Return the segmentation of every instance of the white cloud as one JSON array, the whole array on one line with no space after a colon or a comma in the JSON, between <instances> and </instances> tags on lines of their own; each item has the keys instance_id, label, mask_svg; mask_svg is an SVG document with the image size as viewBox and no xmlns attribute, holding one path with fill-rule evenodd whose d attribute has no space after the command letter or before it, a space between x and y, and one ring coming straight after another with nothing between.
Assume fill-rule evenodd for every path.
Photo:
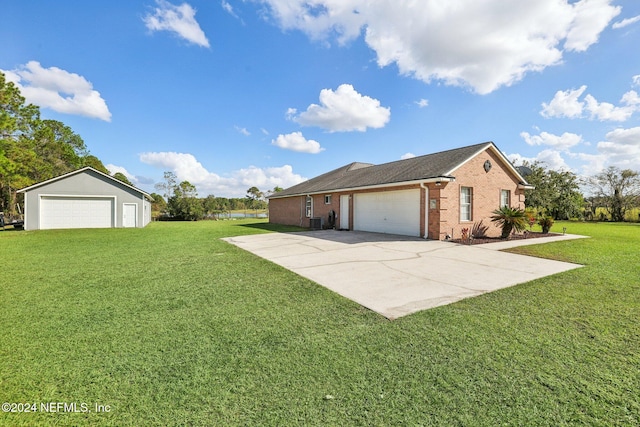
<instances>
[{"instance_id":1,"label":"white cloud","mask_svg":"<svg viewBox=\"0 0 640 427\"><path fill-rule=\"evenodd\" d=\"M428 100L426 99L420 99L419 101L415 101L415 104L419 106L421 108L427 107L428 105Z\"/></svg>"},{"instance_id":2,"label":"white cloud","mask_svg":"<svg viewBox=\"0 0 640 427\"><path fill-rule=\"evenodd\" d=\"M316 154L324 150L316 140L308 140L303 136L301 132L294 132L286 135L281 134L274 140L272 140L272 144L281 148L294 151Z\"/></svg>"},{"instance_id":3,"label":"white cloud","mask_svg":"<svg viewBox=\"0 0 640 427\"><path fill-rule=\"evenodd\" d=\"M640 75L634 75L632 78L633 86L635 86L640 87Z\"/></svg>"},{"instance_id":4,"label":"white cloud","mask_svg":"<svg viewBox=\"0 0 640 427\"><path fill-rule=\"evenodd\" d=\"M259 168L252 166L234 171L227 176L221 176L205 169L202 165L192 154L171 152L149 152L140 154L140 160L144 163L175 173L179 181L187 181L196 186L199 195L204 196L211 194L223 197L242 197L251 186L256 186L262 190L272 189L277 186L287 188L307 179L295 173L290 165L284 165L280 167Z\"/></svg>"},{"instance_id":5,"label":"white cloud","mask_svg":"<svg viewBox=\"0 0 640 427\"><path fill-rule=\"evenodd\" d=\"M36 61L30 61L25 65L11 71L4 71L6 78L17 86L27 102L65 114L80 115L93 118L97 118L109 122L111 119L111 114L104 100L98 91L94 90L92 84L80 75L66 71L56 67L44 68Z\"/></svg>"},{"instance_id":6,"label":"white cloud","mask_svg":"<svg viewBox=\"0 0 640 427\"><path fill-rule=\"evenodd\" d=\"M198 23L195 19L196 10L187 3L176 6L164 0L156 0L157 7L154 10L153 14L147 14L143 19L147 28L152 31L169 31L175 33L189 42L204 47L210 47L208 39Z\"/></svg>"},{"instance_id":7,"label":"white cloud","mask_svg":"<svg viewBox=\"0 0 640 427\"><path fill-rule=\"evenodd\" d=\"M227 1L223 0L222 0L221 5L224 10L232 16L237 18L237 16L231 5Z\"/></svg>"},{"instance_id":8,"label":"white cloud","mask_svg":"<svg viewBox=\"0 0 640 427\"><path fill-rule=\"evenodd\" d=\"M579 99L585 91L587 86L583 85L577 90L557 91L553 99L548 103L542 103L541 115L548 118L555 117L578 118L583 118L585 113L589 113L589 118L604 121L615 121L622 122L628 120L636 111L640 110L640 98L636 92L632 90L625 93L620 100L621 106L617 106L607 102L599 102L590 94L585 95L582 101Z\"/></svg>"},{"instance_id":9,"label":"white cloud","mask_svg":"<svg viewBox=\"0 0 640 427\"><path fill-rule=\"evenodd\" d=\"M572 133L566 132L559 136L546 132L542 132L538 135L531 135L527 132L521 132L520 136L524 139L527 144L533 146L549 146L561 151L566 151L582 142L582 136Z\"/></svg>"},{"instance_id":10,"label":"white cloud","mask_svg":"<svg viewBox=\"0 0 640 427\"><path fill-rule=\"evenodd\" d=\"M621 102L626 105L621 107L617 107L610 103L604 102L598 102L593 96L589 94L585 96L586 109L590 112L591 118L595 118L601 121L614 121L623 122L630 118L632 114L638 110L640 105L640 99L635 91L629 91L623 95Z\"/></svg>"},{"instance_id":11,"label":"white cloud","mask_svg":"<svg viewBox=\"0 0 640 427\"><path fill-rule=\"evenodd\" d=\"M539 0L532 2L489 0L478 2L463 0L434 1L380 0L373 2L366 0L253 0L267 5L269 13L282 29L299 29L313 39L325 40L334 36L341 44L356 38L364 32L365 41L376 53L379 66L384 67L395 63L401 74L410 76L428 83L435 79L450 85L471 87L476 93L485 94L518 81L528 72L538 71L561 62L564 51L583 51L598 41L599 36L613 18L620 13L621 7L612 5L613 0Z\"/></svg>"},{"instance_id":12,"label":"white cloud","mask_svg":"<svg viewBox=\"0 0 640 427\"><path fill-rule=\"evenodd\" d=\"M117 173L121 173L125 176L132 182L136 177L132 174L127 171L126 168L112 164L109 164L105 165L106 169L110 172L111 176Z\"/></svg>"},{"instance_id":13,"label":"white cloud","mask_svg":"<svg viewBox=\"0 0 640 427\"><path fill-rule=\"evenodd\" d=\"M401 156L401 160L403 160L416 157L416 155L412 153L408 152Z\"/></svg>"},{"instance_id":14,"label":"white cloud","mask_svg":"<svg viewBox=\"0 0 640 427\"><path fill-rule=\"evenodd\" d=\"M587 87L585 84L578 89L563 91L557 91L554 97L549 104L545 103L541 104L543 108L540 114L545 117L557 117L578 118L582 116L584 106L584 102L577 100L583 94Z\"/></svg>"},{"instance_id":15,"label":"white cloud","mask_svg":"<svg viewBox=\"0 0 640 427\"><path fill-rule=\"evenodd\" d=\"M251 134L247 129L242 127L236 126L233 127L240 133L245 136L250 136Z\"/></svg>"},{"instance_id":16,"label":"white cloud","mask_svg":"<svg viewBox=\"0 0 640 427\"><path fill-rule=\"evenodd\" d=\"M583 176L591 176L596 174L602 171L605 167L607 160L606 155L600 154L578 153L569 153L570 157L575 158L585 163L581 167Z\"/></svg>"},{"instance_id":17,"label":"white cloud","mask_svg":"<svg viewBox=\"0 0 640 427\"><path fill-rule=\"evenodd\" d=\"M629 25L633 24L637 22L640 22L640 15L631 18L627 18L620 21L614 23L612 26L613 29L618 29L623 28Z\"/></svg>"},{"instance_id":18,"label":"white cloud","mask_svg":"<svg viewBox=\"0 0 640 427\"><path fill-rule=\"evenodd\" d=\"M640 170L640 127L634 127L625 129L619 128L607 133L605 137L607 139L598 143L597 146L598 151L607 158L607 163L623 168L629 168L635 170Z\"/></svg>"},{"instance_id":19,"label":"white cloud","mask_svg":"<svg viewBox=\"0 0 640 427\"><path fill-rule=\"evenodd\" d=\"M390 119L390 108L382 107L379 100L359 94L350 84L341 84L335 92L330 89L324 89L320 92L319 99L321 105L311 104L305 111L297 115L297 109L289 108L287 112L288 118L304 126L317 126L332 132L359 131L364 132L368 127L375 128L383 128Z\"/></svg>"},{"instance_id":20,"label":"white cloud","mask_svg":"<svg viewBox=\"0 0 640 427\"><path fill-rule=\"evenodd\" d=\"M507 158L517 165L526 161L530 163L537 162L544 163L547 168L555 170L572 170L566 163L559 151L551 149L545 149L540 152L534 157L526 157L516 153L507 155Z\"/></svg>"}]
</instances>

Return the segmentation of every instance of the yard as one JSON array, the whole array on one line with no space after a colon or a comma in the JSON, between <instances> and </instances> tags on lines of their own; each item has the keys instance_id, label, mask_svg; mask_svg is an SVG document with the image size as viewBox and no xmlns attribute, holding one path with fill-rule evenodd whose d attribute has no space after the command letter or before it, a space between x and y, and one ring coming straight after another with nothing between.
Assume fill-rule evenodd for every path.
<instances>
[{"instance_id":1,"label":"yard","mask_svg":"<svg viewBox=\"0 0 640 427\"><path fill-rule=\"evenodd\" d=\"M593 238L519 248L517 252L581 263L586 267L412 315L392 322L301 277L218 239L222 237L275 230L262 220L151 223L146 229L67 230L30 232L0 231L0 402L15 403L13 409L32 412L0 412L0 425L435 425L636 426L640 424L640 224L557 222L552 231L567 227L569 233L586 234Z\"/></svg>"}]
</instances>

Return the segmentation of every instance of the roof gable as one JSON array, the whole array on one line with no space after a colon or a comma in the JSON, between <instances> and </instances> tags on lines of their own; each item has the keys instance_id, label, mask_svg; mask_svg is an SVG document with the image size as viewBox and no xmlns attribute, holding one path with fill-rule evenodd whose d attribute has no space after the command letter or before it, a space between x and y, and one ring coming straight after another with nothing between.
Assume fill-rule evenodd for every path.
<instances>
[{"instance_id":1,"label":"roof gable","mask_svg":"<svg viewBox=\"0 0 640 427\"><path fill-rule=\"evenodd\" d=\"M488 149L496 153L506 165L508 170L516 176L522 183L527 184L524 179L492 141L483 143L387 163L376 165L354 162L294 186L272 195L271 198L275 198L366 187L409 183L441 178L453 178L454 172L471 159Z\"/></svg>"},{"instance_id":2,"label":"roof gable","mask_svg":"<svg viewBox=\"0 0 640 427\"><path fill-rule=\"evenodd\" d=\"M153 200L151 195L131 185L125 183L109 175L99 171L91 167L88 166L50 179L16 191L19 193L25 193L29 191L70 177L84 173L91 172L108 179L113 182L114 185L119 185L132 190L142 195L152 202Z\"/></svg>"}]
</instances>

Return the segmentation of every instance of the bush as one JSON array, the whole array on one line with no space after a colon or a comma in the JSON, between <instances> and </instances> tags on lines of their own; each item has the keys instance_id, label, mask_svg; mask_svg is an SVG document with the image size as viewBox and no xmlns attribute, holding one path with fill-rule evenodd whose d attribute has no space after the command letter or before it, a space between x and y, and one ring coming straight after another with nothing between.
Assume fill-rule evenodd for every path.
<instances>
[{"instance_id":1,"label":"bush","mask_svg":"<svg viewBox=\"0 0 640 427\"><path fill-rule=\"evenodd\" d=\"M538 220L538 224L542 227L542 233L546 234L547 233L548 233L550 229L553 225L554 224L554 220L552 217L548 216L546 217L542 217Z\"/></svg>"}]
</instances>

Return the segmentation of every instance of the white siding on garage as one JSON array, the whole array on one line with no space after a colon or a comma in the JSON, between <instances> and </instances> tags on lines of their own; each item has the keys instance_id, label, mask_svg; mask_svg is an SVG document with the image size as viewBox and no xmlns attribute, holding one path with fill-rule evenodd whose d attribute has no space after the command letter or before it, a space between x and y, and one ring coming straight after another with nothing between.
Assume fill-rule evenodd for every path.
<instances>
[{"instance_id":1,"label":"white siding on garage","mask_svg":"<svg viewBox=\"0 0 640 427\"><path fill-rule=\"evenodd\" d=\"M114 226L114 198L108 197L89 197L57 196L41 196L40 201L40 229L47 229L90 228L109 228Z\"/></svg>"},{"instance_id":2,"label":"white siding on garage","mask_svg":"<svg viewBox=\"0 0 640 427\"><path fill-rule=\"evenodd\" d=\"M402 235L420 236L420 189L415 189L405 190L354 194L354 230L377 232Z\"/></svg>"}]
</instances>

